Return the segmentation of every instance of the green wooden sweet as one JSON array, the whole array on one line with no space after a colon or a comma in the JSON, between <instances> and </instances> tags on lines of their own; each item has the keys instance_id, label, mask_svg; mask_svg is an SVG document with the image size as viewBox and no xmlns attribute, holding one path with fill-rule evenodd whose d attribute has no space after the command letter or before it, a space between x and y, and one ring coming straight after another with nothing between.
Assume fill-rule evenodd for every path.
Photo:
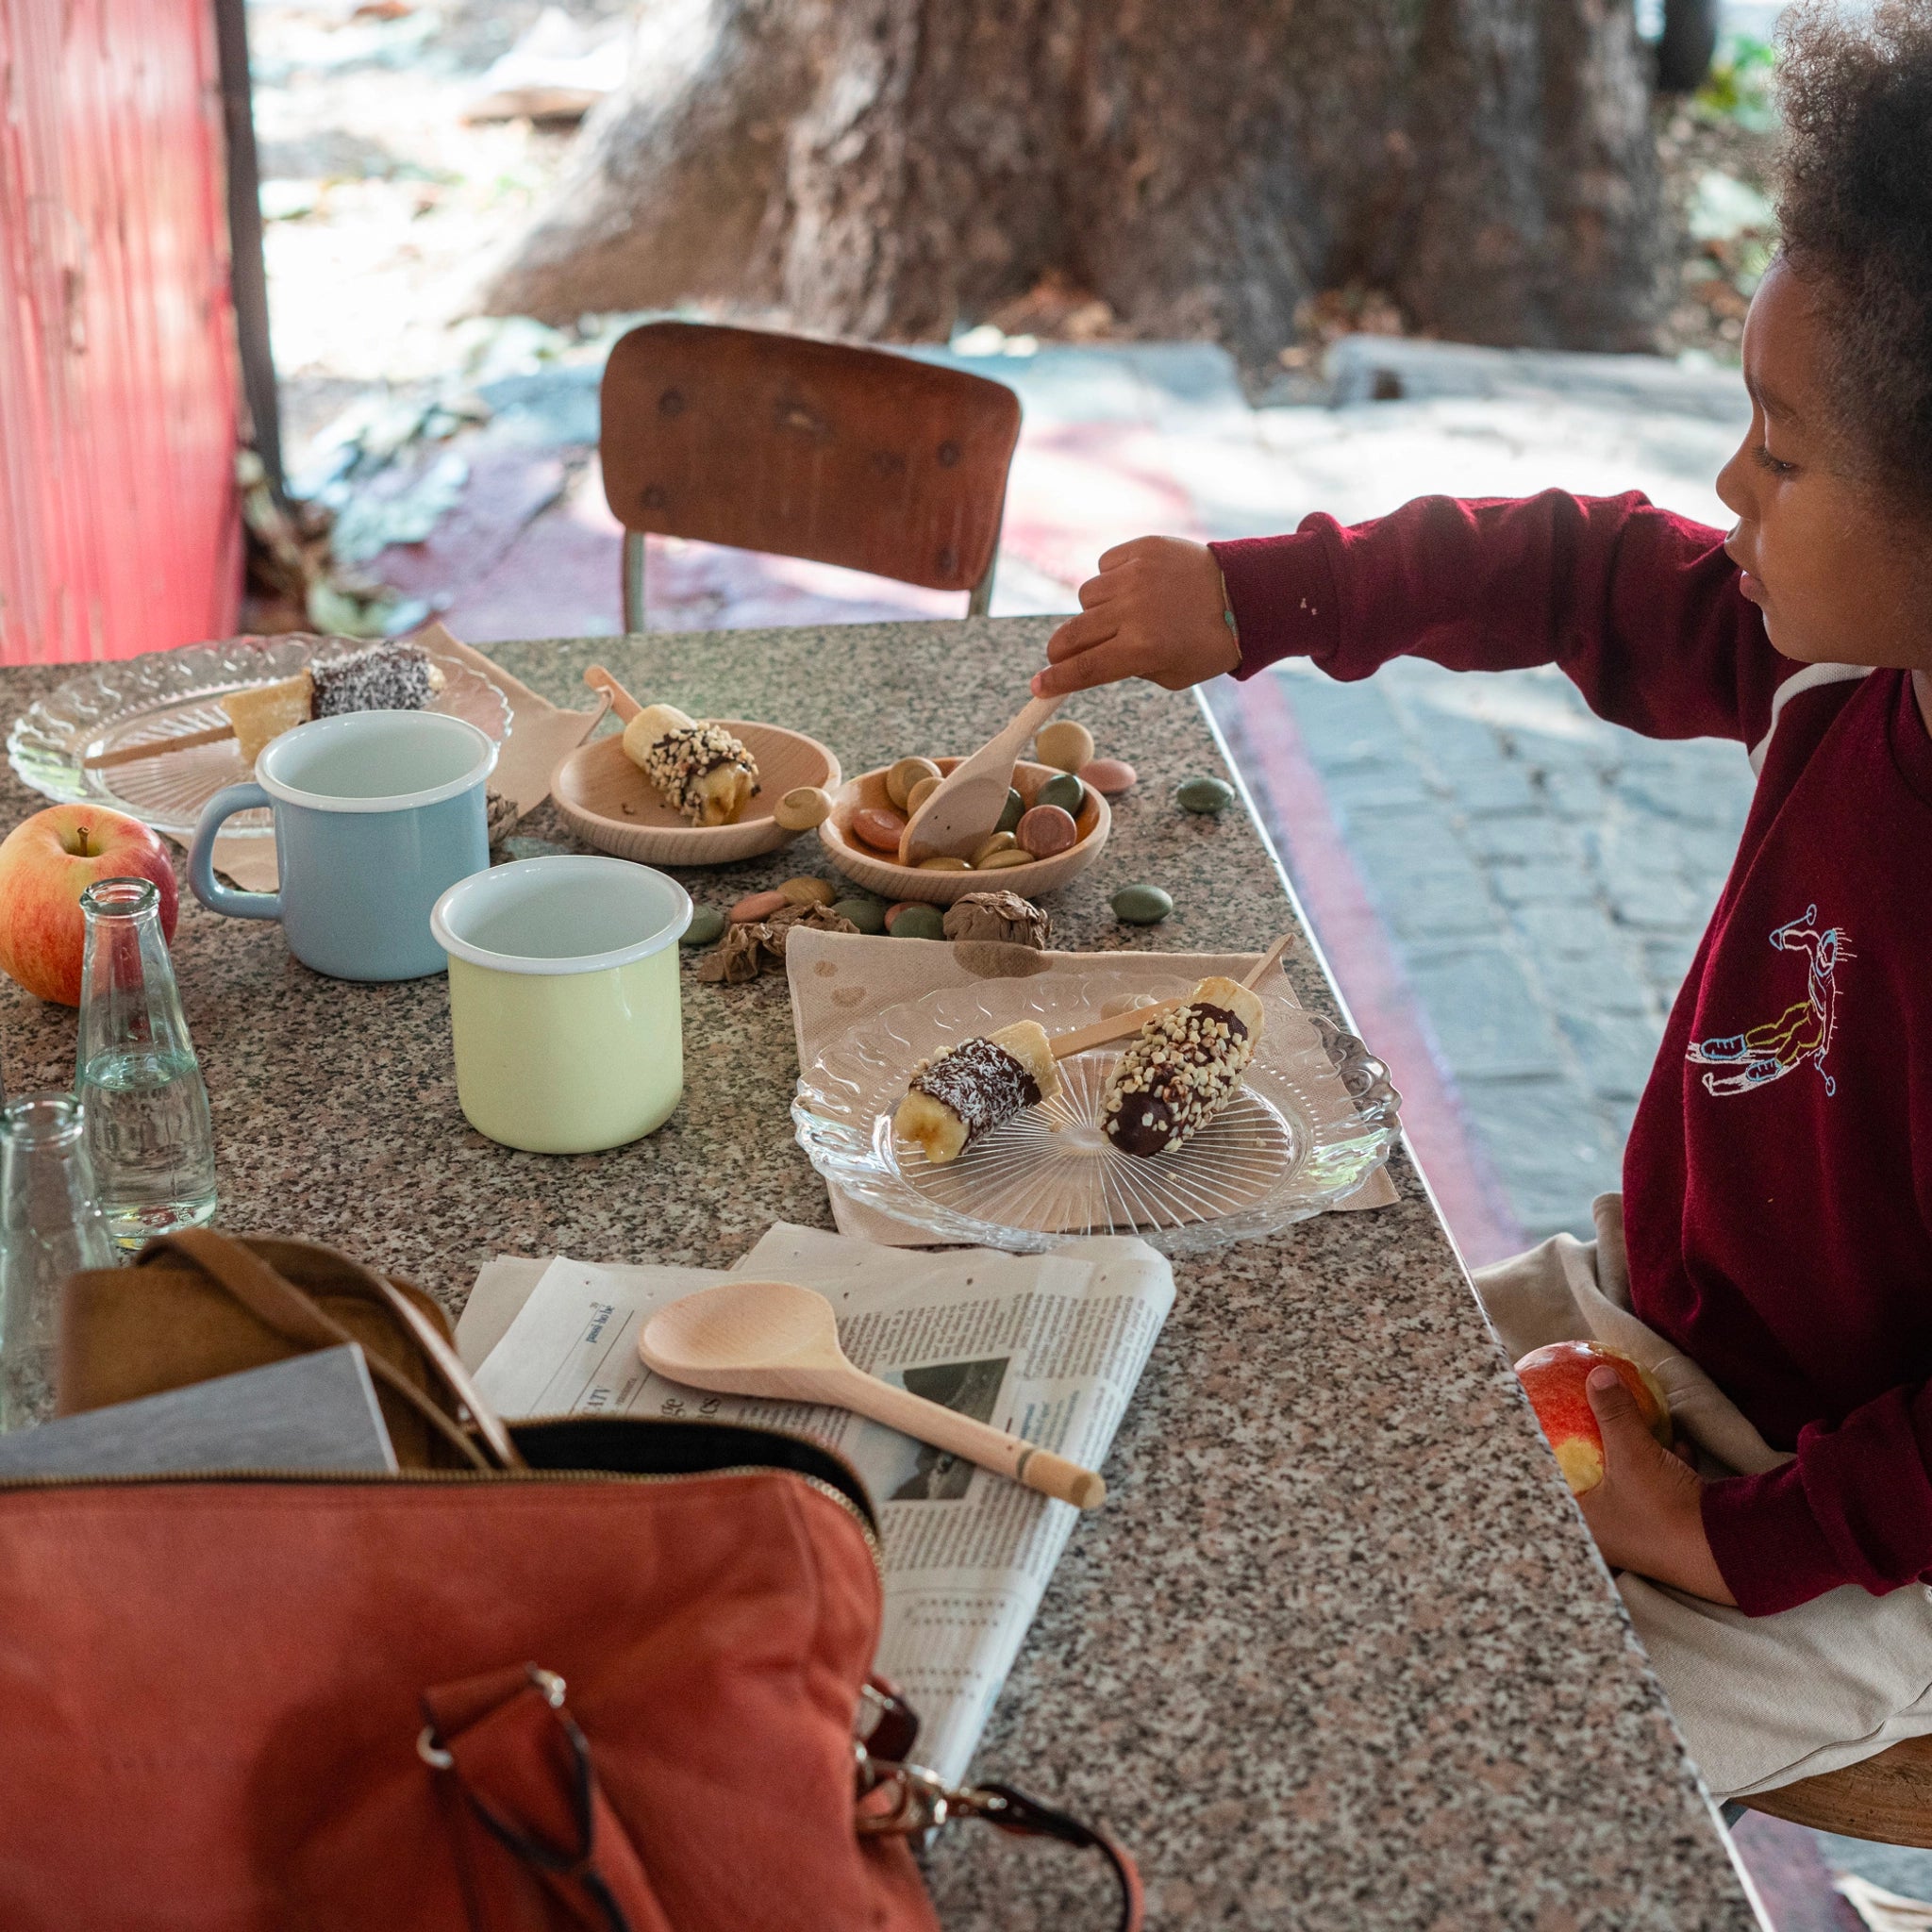
<instances>
[{"instance_id":1,"label":"green wooden sweet","mask_svg":"<svg viewBox=\"0 0 1932 1932\"><path fill-rule=\"evenodd\" d=\"M716 941L724 930L725 917L723 911L715 907L702 906L695 908L691 922L680 939L680 945L687 947L696 947L708 945Z\"/></svg>"},{"instance_id":2,"label":"green wooden sweet","mask_svg":"<svg viewBox=\"0 0 1932 1932\"><path fill-rule=\"evenodd\" d=\"M1174 795L1175 803L1183 809L1196 814L1216 815L1235 804L1237 795L1233 787L1224 780L1211 776L1197 776L1186 780L1177 787Z\"/></svg>"},{"instance_id":3,"label":"green wooden sweet","mask_svg":"<svg viewBox=\"0 0 1932 1932\"><path fill-rule=\"evenodd\" d=\"M1059 806L1076 820L1084 801L1085 789L1080 779L1072 773L1060 773L1041 787L1035 798L1035 805Z\"/></svg>"},{"instance_id":4,"label":"green wooden sweet","mask_svg":"<svg viewBox=\"0 0 1932 1932\"><path fill-rule=\"evenodd\" d=\"M882 902L871 897L849 897L835 901L829 910L849 920L861 934L876 936L885 931L885 908Z\"/></svg>"},{"instance_id":5,"label":"green wooden sweet","mask_svg":"<svg viewBox=\"0 0 1932 1932\"><path fill-rule=\"evenodd\" d=\"M943 916L940 908L928 904L919 903L905 906L898 909L891 921L889 930L890 936L938 941L943 938Z\"/></svg>"},{"instance_id":6,"label":"green wooden sweet","mask_svg":"<svg viewBox=\"0 0 1932 1932\"><path fill-rule=\"evenodd\" d=\"M1150 883L1137 883L1122 889L1111 897L1110 906L1117 919L1124 923L1142 924L1158 924L1170 917L1174 908L1172 897L1164 889Z\"/></svg>"},{"instance_id":7,"label":"green wooden sweet","mask_svg":"<svg viewBox=\"0 0 1932 1932\"><path fill-rule=\"evenodd\" d=\"M1007 803L994 829L1000 831L1012 831L1026 808L1024 800L1017 790L1009 788Z\"/></svg>"}]
</instances>

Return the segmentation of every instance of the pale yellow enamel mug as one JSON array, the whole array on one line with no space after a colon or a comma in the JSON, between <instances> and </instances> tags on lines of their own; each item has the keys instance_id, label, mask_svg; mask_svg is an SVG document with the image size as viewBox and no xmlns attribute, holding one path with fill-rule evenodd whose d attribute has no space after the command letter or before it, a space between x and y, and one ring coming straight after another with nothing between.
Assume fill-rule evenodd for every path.
<instances>
[{"instance_id":1,"label":"pale yellow enamel mug","mask_svg":"<svg viewBox=\"0 0 1932 1932\"><path fill-rule=\"evenodd\" d=\"M682 1018L677 942L691 920L692 905L682 886L659 872L610 857L559 856L513 862L466 878L445 891L434 907L430 927L446 955L459 1105L472 1126L503 1144L532 1152L565 1154L609 1149L650 1134L672 1115L682 1091Z\"/></svg>"}]
</instances>

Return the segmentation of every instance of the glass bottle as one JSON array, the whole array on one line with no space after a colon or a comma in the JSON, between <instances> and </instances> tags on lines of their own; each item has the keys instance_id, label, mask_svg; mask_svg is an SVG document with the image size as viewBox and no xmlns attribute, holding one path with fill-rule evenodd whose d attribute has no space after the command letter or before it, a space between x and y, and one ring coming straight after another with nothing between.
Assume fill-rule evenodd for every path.
<instances>
[{"instance_id":1,"label":"glass bottle","mask_svg":"<svg viewBox=\"0 0 1932 1932\"><path fill-rule=\"evenodd\" d=\"M75 1089L85 1112L86 1139L109 1231L122 1247L136 1247L151 1236L210 1221L217 1206L212 1131L207 1092L186 1024L160 923L158 891L144 877L97 880L79 898L86 923Z\"/></svg>"},{"instance_id":2,"label":"glass bottle","mask_svg":"<svg viewBox=\"0 0 1932 1932\"><path fill-rule=\"evenodd\" d=\"M115 1266L119 1258L96 1197L81 1105L69 1094L33 1094L0 1108L0 1431L47 1420L54 1410L59 1285L77 1271Z\"/></svg>"}]
</instances>

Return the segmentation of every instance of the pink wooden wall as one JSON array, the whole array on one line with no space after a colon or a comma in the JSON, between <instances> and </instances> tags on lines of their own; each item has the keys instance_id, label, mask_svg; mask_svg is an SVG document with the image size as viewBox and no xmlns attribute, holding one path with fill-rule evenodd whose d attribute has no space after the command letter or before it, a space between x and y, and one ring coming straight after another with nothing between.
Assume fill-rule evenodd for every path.
<instances>
[{"instance_id":1,"label":"pink wooden wall","mask_svg":"<svg viewBox=\"0 0 1932 1932\"><path fill-rule=\"evenodd\" d=\"M116 658L231 632L240 597L241 537L233 475L238 392L225 235L220 96L210 0L0 0L0 663Z\"/></svg>"}]
</instances>

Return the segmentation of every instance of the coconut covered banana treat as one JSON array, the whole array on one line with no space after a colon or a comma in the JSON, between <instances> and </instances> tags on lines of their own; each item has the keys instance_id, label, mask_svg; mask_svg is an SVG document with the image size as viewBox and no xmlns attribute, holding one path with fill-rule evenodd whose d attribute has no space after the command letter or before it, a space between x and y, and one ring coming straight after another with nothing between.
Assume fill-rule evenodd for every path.
<instances>
[{"instance_id":1,"label":"coconut covered banana treat","mask_svg":"<svg viewBox=\"0 0 1932 1932\"><path fill-rule=\"evenodd\" d=\"M665 802L695 825L713 826L735 823L760 787L756 758L738 738L716 724L699 723L673 706L653 705L643 707L624 729L623 751L641 770Z\"/></svg>"},{"instance_id":2,"label":"coconut covered banana treat","mask_svg":"<svg viewBox=\"0 0 1932 1932\"><path fill-rule=\"evenodd\" d=\"M275 737L309 720L368 710L409 710L425 708L446 680L421 647L399 641L379 643L328 664L314 664L288 678L225 694L217 702L232 726L242 760L252 766L260 750Z\"/></svg>"},{"instance_id":3,"label":"coconut covered banana treat","mask_svg":"<svg viewBox=\"0 0 1932 1932\"><path fill-rule=\"evenodd\" d=\"M916 1067L894 1118L895 1132L921 1146L928 1161L939 1164L953 1160L974 1141L1024 1108L1055 1096L1060 1088L1048 1037L1039 1024L1022 1021L984 1037L974 1037Z\"/></svg>"},{"instance_id":4,"label":"coconut covered banana treat","mask_svg":"<svg viewBox=\"0 0 1932 1932\"><path fill-rule=\"evenodd\" d=\"M1102 1096L1100 1124L1114 1145L1128 1154L1148 1158L1183 1143L1209 1123L1237 1093L1263 1026L1263 1006L1255 993L1231 979L1216 976L1200 981L1183 1006L1154 1016L1124 1048L1111 1074Z\"/></svg>"}]
</instances>

